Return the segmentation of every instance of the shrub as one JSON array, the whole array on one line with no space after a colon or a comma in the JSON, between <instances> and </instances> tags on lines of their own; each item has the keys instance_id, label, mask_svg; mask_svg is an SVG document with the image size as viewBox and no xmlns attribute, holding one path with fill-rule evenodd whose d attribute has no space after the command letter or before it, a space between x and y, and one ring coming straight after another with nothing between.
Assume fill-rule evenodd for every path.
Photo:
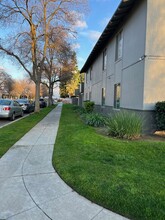
<instances>
[{"instance_id":1,"label":"shrub","mask_svg":"<svg viewBox=\"0 0 165 220\"><path fill-rule=\"evenodd\" d=\"M84 101L84 106L87 113L89 113L93 112L95 103L92 101Z\"/></svg>"},{"instance_id":2,"label":"shrub","mask_svg":"<svg viewBox=\"0 0 165 220\"><path fill-rule=\"evenodd\" d=\"M142 128L142 121L140 117L133 113L123 112L119 112L107 118L106 124L108 128L109 135L111 135L115 137L130 139L138 138L141 134Z\"/></svg>"},{"instance_id":3,"label":"shrub","mask_svg":"<svg viewBox=\"0 0 165 220\"><path fill-rule=\"evenodd\" d=\"M85 109L82 107L75 105L73 107L74 112L79 113L77 114L81 114L80 115L85 113Z\"/></svg>"},{"instance_id":4,"label":"shrub","mask_svg":"<svg viewBox=\"0 0 165 220\"><path fill-rule=\"evenodd\" d=\"M156 113L155 117L156 116L155 120L156 118L156 124L158 129L161 130L165 130L165 101L161 102L157 102L155 107Z\"/></svg>"},{"instance_id":5,"label":"shrub","mask_svg":"<svg viewBox=\"0 0 165 220\"><path fill-rule=\"evenodd\" d=\"M101 127L105 126L105 116L102 115L98 113L88 113L90 114L85 114L83 115L83 119L87 125L89 125L95 127Z\"/></svg>"}]
</instances>

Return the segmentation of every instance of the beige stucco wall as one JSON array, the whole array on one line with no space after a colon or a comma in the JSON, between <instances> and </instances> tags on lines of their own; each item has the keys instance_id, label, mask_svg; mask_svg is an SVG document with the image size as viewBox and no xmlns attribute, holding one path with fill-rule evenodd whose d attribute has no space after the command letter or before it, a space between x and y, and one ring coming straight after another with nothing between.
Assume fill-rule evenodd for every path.
<instances>
[{"instance_id":1,"label":"beige stucco wall","mask_svg":"<svg viewBox=\"0 0 165 220\"><path fill-rule=\"evenodd\" d=\"M146 55L161 56L165 56L165 0L148 0L147 3L147 24L146 43L146 52L145 50Z\"/></svg>"},{"instance_id":2,"label":"beige stucco wall","mask_svg":"<svg viewBox=\"0 0 165 220\"><path fill-rule=\"evenodd\" d=\"M161 101L165 101L165 59L156 59L146 58L145 63L145 75L144 94L144 98L143 109L146 110L150 110L154 109L155 105L156 102Z\"/></svg>"},{"instance_id":3,"label":"beige stucco wall","mask_svg":"<svg viewBox=\"0 0 165 220\"><path fill-rule=\"evenodd\" d=\"M147 3L147 8L148 12L147 17L147 23L146 44L146 48L145 55L146 53L145 64L145 70L144 91L144 98L143 109L147 110L150 109L154 109L155 103L159 101L165 101L165 0L148 0Z\"/></svg>"}]
</instances>

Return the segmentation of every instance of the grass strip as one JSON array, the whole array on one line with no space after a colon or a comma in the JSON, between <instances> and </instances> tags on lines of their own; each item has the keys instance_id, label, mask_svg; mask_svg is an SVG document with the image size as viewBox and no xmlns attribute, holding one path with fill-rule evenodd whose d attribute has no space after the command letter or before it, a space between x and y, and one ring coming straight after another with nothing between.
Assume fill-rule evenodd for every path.
<instances>
[{"instance_id":1,"label":"grass strip","mask_svg":"<svg viewBox=\"0 0 165 220\"><path fill-rule=\"evenodd\" d=\"M165 213L165 168L165 162L164 158L165 152L165 142L137 141L129 141L110 138L97 133L94 128L88 126L83 123L72 109L72 105L64 105L61 118L53 156L53 164L55 168L64 181L79 193L94 202L108 209L131 219L137 219L160 220L164 219Z\"/></svg>"},{"instance_id":2,"label":"grass strip","mask_svg":"<svg viewBox=\"0 0 165 220\"><path fill-rule=\"evenodd\" d=\"M23 136L33 127L47 115L55 106L51 106L49 107L44 108L38 113L34 113L26 117L9 125L0 129L0 157L2 157L11 146L15 143Z\"/></svg>"}]
</instances>

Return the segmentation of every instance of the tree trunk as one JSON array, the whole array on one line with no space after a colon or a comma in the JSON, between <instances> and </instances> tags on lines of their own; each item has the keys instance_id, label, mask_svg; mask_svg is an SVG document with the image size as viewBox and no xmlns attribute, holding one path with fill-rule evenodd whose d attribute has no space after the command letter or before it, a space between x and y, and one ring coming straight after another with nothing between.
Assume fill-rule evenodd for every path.
<instances>
[{"instance_id":1,"label":"tree trunk","mask_svg":"<svg viewBox=\"0 0 165 220\"><path fill-rule=\"evenodd\" d=\"M35 112L39 112L40 110L40 106L39 102L40 96L40 82L38 79L35 83L36 90L35 97Z\"/></svg>"},{"instance_id":2,"label":"tree trunk","mask_svg":"<svg viewBox=\"0 0 165 220\"><path fill-rule=\"evenodd\" d=\"M53 103L52 97L53 95L53 85L54 84L50 83L49 90L49 97L48 104L50 107Z\"/></svg>"}]
</instances>

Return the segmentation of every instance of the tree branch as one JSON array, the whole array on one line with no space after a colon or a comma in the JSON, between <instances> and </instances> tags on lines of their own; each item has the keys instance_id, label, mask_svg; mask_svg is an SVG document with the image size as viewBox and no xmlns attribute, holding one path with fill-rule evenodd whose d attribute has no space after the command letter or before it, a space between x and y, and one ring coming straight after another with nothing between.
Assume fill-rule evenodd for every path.
<instances>
[{"instance_id":1,"label":"tree branch","mask_svg":"<svg viewBox=\"0 0 165 220\"><path fill-rule=\"evenodd\" d=\"M14 57L21 65L24 69L30 76L31 78L32 76L31 72L27 69L25 65L17 55L5 48L1 45L0 46L0 50L4 52L8 55Z\"/></svg>"}]
</instances>

